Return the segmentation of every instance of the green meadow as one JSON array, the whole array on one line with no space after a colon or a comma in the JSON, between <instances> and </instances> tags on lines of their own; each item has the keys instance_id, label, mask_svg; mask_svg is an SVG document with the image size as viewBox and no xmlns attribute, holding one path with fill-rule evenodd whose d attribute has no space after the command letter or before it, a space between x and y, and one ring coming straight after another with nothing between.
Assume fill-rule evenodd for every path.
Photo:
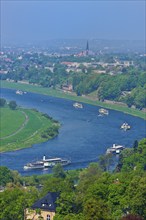
<instances>
[{"instance_id":1,"label":"green meadow","mask_svg":"<svg viewBox=\"0 0 146 220\"><path fill-rule=\"evenodd\" d=\"M18 110L13 111L8 108L0 108L0 138L4 138L10 135L18 130L22 125L25 121L25 116L22 111Z\"/></svg>"},{"instance_id":2,"label":"green meadow","mask_svg":"<svg viewBox=\"0 0 146 220\"><path fill-rule=\"evenodd\" d=\"M146 119L146 113L139 110L130 108L116 104L110 104L102 102L96 100L92 100L95 98L93 97L85 97L77 96L76 94L72 93L66 93L60 90L53 89L41 87L42 86L26 84L10 82L6 81L0 81L2 89L3 88L19 89L21 90L29 92L37 93L51 96L68 99L85 103L89 104L103 107L111 109L118 111L124 112L124 113L128 114L145 119Z\"/></svg>"},{"instance_id":3,"label":"green meadow","mask_svg":"<svg viewBox=\"0 0 146 220\"><path fill-rule=\"evenodd\" d=\"M33 144L43 142L53 137L58 134L59 125L57 122L50 118L48 118L41 113L33 110L27 109L22 109L20 108L16 110L12 110L6 107L0 109L1 112L0 117L0 152L2 152L16 150L23 148L29 147Z\"/></svg>"}]
</instances>

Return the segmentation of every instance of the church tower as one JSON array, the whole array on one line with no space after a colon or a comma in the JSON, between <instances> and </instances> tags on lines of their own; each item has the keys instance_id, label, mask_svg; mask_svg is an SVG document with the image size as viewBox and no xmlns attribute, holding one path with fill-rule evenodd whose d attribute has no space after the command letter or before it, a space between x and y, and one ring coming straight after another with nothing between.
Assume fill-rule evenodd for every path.
<instances>
[{"instance_id":1,"label":"church tower","mask_svg":"<svg viewBox=\"0 0 146 220\"><path fill-rule=\"evenodd\" d=\"M86 56L88 56L89 52L89 44L87 40L86 51Z\"/></svg>"}]
</instances>

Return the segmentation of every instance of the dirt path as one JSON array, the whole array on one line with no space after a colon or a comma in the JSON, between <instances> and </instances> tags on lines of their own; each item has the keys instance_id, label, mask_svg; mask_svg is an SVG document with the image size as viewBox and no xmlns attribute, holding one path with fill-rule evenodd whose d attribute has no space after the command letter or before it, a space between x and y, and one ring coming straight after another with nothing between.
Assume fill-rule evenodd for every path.
<instances>
[{"instance_id":1,"label":"dirt path","mask_svg":"<svg viewBox=\"0 0 146 220\"><path fill-rule=\"evenodd\" d=\"M20 132L26 125L28 123L29 119L29 118L25 112L24 111L20 111L25 115L25 121L24 122L18 130L11 134L7 136L0 138L0 140L3 140L13 136Z\"/></svg>"}]
</instances>

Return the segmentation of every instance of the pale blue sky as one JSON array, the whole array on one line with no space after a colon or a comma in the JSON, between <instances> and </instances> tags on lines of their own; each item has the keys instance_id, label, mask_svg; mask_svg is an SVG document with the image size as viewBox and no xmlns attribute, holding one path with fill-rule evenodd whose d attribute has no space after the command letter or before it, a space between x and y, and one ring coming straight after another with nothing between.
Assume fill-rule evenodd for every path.
<instances>
[{"instance_id":1,"label":"pale blue sky","mask_svg":"<svg viewBox=\"0 0 146 220\"><path fill-rule=\"evenodd\" d=\"M19 0L16 1L12 0L1 0L1 32L2 42L10 42L14 43L43 41L49 39L61 39L65 38L68 39L81 38L88 39L92 38L101 39L130 39L145 40L145 1L141 0L127 1L128 0L117 1L119 0L112 1L108 0L98 1L60 1L49 1L40 0L42 1L26 0L25 1Z\"/></svg>"}]
</instances>

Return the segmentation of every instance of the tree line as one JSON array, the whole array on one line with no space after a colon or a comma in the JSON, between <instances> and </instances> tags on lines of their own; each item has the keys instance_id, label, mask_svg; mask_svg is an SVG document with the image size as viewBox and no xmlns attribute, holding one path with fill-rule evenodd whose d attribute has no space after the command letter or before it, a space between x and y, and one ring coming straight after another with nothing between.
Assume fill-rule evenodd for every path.
<instances>
[{"instance_id":1,"label":"tree line","mask_svg":"<svg viewBox=\"0 0 146 220\"><path fill-rule=\"evenodd\" d=\"M144 96L146 89L146 71L133 67L126 68L122 73L114 75L109 75L108 73L100 74L95 74L91 68L86 68L80 63L80 72L76 72L72 71L68 72L66 71L66 67L59 63L55 63L53 69L54 69L52 73L49 69L38 69L33 66L27 69L23 67L17 68L15 72L11 73L11 72L1 76L1 79L12 79L17 82L19 80L26 80L30 83L37 84L43 86L43 87L62 88L62 85L67 84L73 84L73 89L77 95L87 95L93 92L95 93L97 98L101 101L108 100L118 101L126 103L130 108L133 104L136 108L141 109L146 107L146 101Z\"/></svg>"},{"instance_id":2,"label":"tree line","mask_svg":"<svg viewBox=\"0 0 146 220\"><path fill-rule=\"evenodd\" d=\"M17 108L17 104L15 100L14 102L13 100L8 102L7 104L7 102L4 98L0 98L0 107L3 107L7 105L7 107L8 105L11 110L15 110Z\"/></svg>"},{"instance_id":3,"label":"tree line","mask_svg":"<svg viewBox=\"0 0 146 220\"><path fill-rule=\"evenodd\" d=\"M93 92L96 92L96 96L100 101L109 100L118 101L126 103L130 108L133 104L137 109L145 108L146 106L145 94L146 90L146 72L136 71L137 70L132 70L128 72L129 73L114 75L113 76L106 74L86 74L82 73L74 74L73 81L73 87L77 95L83 95L83 94L87 95Z\"/></svg>"}]
</instances>

